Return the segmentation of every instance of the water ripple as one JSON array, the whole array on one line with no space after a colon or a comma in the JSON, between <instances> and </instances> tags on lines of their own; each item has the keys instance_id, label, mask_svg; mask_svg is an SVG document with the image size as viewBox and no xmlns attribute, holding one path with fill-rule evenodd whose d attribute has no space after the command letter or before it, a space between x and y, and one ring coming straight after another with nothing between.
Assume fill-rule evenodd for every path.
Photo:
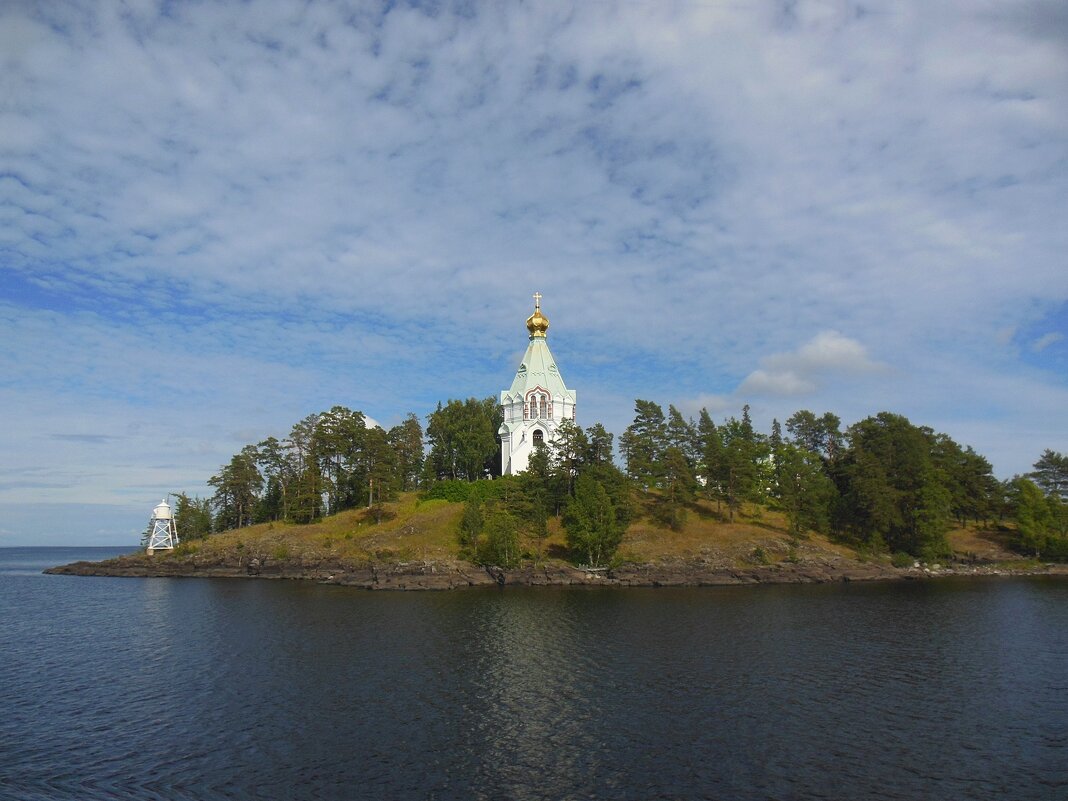
<instances>
[{"instance_id":1,"label":"water ripple","mask_svg":"<svg viewBox=\"0 0 1068 801\"><path fill-rule=\"evenodd\" d=\"M860 586L634 590L549 589L383 594L289 582L84 579L30 575L8 554L1 557L0 611L0 799L344 799L379 794L388 798L463 799L673 798L1040 799L1068 796L1068 584L1044 579Z\"/></svg>"}]
</instances>

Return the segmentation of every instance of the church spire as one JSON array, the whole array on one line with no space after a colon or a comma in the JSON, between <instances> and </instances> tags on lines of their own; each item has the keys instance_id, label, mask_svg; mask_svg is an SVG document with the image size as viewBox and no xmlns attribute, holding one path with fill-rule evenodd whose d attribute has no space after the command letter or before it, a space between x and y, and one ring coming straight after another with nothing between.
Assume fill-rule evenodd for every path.
<instances>
[{"instance_id":1,"label":"church spire","mask_svg":"<svg viewBox=\"0 0 1068 801\"><path fill-rule=\"evenodd\" d=\"M500 399L503 421L498 431L501 443L501 470L503 475L515 475L526 469L530 455L539 444L551 445L559 425L565 420L574 422L576 418L576 391L566 387L548 345L545 333L550 323L541 310L542 293L536 292L533 296L535 302L534 313L525 321L530 335L527 348L509 389L501 392Z\"/></svg>"},{"instance_id":2,"label":"church spire","mask_svg":"<svg viewBox=\"0 0 1068 801\"><path fill-rule=\"evenodd\" d=\"M547 330L549 326L549 320L542 314L540 303L542 296L540 292L535 292L533 296L535 303L534 313L526 320L526 326L532 339L536 337L545 338Z\"/></svg>"}]
</instances>

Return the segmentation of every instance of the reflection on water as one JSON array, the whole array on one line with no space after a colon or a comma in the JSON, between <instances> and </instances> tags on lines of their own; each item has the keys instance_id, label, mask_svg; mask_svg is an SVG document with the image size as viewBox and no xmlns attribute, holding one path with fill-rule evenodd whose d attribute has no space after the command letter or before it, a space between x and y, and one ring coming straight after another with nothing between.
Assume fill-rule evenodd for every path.
<instances>
[{"instance_id":1,"label":"reflection on water","mask_svg":"<svg viewBox=\"0 0 1068 801\"><path fill-rule=\"evenodd\" d=\"M46 577L10 569L0 577L0 798L358 798L376 793L391 798L986 798L1043 799L1068 796L1068 582L1038 579L845 586L645 590L545 589L383 594L294 582Z\"/></svg>"}]
</instances>

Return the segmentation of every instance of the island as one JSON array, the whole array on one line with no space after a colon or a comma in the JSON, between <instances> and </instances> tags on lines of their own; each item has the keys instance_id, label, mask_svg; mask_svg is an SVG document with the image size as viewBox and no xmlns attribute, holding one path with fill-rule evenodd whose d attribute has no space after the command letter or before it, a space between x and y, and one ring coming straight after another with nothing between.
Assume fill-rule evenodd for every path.
<instances>
[{"instance_id":1,"label":"island","mask_svg":"<svg viewBox=\"0 0 1068 801\"><path fill-rule=\"evenodd\" d=\"M348 510L305 525L274 522L249 526L182 543L176 550L148 555L142 552L100 562L80 562L48 569L47 573L84 576L294 579L380 590L430 590L498 586L564 586L571 585L637 587L695 586L925 579L947 575L1068 575L1068 565L1024 558L1007 547L1011 533L978 527L953 529L947 536L952 552L948 558L928 563L910 559L905 565L886 554L864 553L812 531L801 537L792 536L783 514L756 506L732 522L725 521L714 503L697 500L680 531L641 516L627 527L617 553L607 566L594 568L577 563L570 555L559 519L550 519L545 539L527 538L514 565L501 566L472 559L462 546L461 530L466 504L408 492L378 509Z\"/></svg>"}]
</instances>

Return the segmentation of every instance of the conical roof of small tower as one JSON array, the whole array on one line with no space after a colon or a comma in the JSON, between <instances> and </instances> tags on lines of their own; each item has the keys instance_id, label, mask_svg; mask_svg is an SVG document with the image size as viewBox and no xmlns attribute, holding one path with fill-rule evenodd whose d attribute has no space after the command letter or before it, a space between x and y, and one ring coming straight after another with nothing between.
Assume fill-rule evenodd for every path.
<instances>
[{"instance_id":1,"label":"conical roof of small tower","mask_svg":"<svg viewBox=\"0 0 1068 801\"><path fill-rule=\"evenodd\" d=\"M546 332L550 322L542 313L540 305L541 293L535 293L535 311L525 322L530 335L530 341L518 370L508 393L524 395L536 386L546 390L553 396L566 396L574 400L576 394L566 387L547 343Z\"/></svg>"}]
</instances>

